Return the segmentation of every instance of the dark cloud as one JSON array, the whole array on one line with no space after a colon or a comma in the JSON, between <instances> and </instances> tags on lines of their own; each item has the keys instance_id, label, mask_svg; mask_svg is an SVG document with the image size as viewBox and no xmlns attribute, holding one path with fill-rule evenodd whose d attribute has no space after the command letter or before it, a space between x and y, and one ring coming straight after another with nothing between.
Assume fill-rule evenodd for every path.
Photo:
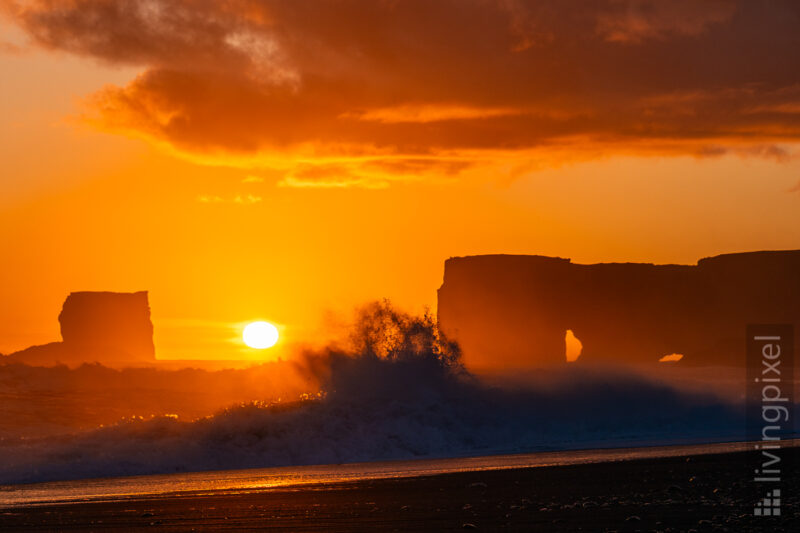
<instances>
[{"instance_id":1,"label":"dark cloud","mask_svg":"<svg viewBox=\"0 0 800 533\"><path fill-rule=\"evenodd\" d=\"M607 10L599 12L597 28L599 34L608 41L638 43L648 39L664 39L676 36L690 36L702 34L710 25L727 22L736 11L736 3L732 0L671 0L666 2L657 0L616 0L608 3Z\"/></svg>"},{"instance_id":2,"label":"dark cloud","mask_svg":"<svg viewBox=\"0 0 800 533\"><path fill-rule=\"evenodd\" d=\"M306 161L315 159L314 176L330 158L361 158L374 166L377 158L385 158L386 173L397 160L456 160L469 167L486 154L544 158L570 151L572 157L636 151L704 156L732 151L785 159L785 145L800 139L800 12L793 2L713 1L581 0L577 2L543 2L462 0L412 1L148 0L135 1L79 0L2 1L8 14L41 46L116 63L142 66L144 72L125 87L106 87L90 98L89 118L102 127L142 135L191 154L234 154L244 157ZM296 179L308 174L308 166L294 170ZM343 173L336 162L325 175Z\"/></svg>"}]
</instances>

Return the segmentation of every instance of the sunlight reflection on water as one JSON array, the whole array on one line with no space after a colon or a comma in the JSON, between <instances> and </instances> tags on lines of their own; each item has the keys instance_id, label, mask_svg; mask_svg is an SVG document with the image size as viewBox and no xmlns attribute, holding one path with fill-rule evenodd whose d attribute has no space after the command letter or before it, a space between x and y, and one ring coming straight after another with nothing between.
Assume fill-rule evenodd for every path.
<instances>
[{"instance_id":1,"label":"sunlight reflection on water","mask_svg":"<svg viewBox=\"0 0 800 533\"><path fill-rule=\"evenodd\" d=\"M63 502L105 501L165 494L218 492L222 491L239 492L312 484L317 485L362 480L413 477L465 471L475 471L576 464L738 451L753 449L749 443L727 443L546 452L524 454L343 464L182 473L12 485L0 485L0 506L7 507ZM791 446L800 445L800 440L793 440Z\"/></svg>"}]
</instances>

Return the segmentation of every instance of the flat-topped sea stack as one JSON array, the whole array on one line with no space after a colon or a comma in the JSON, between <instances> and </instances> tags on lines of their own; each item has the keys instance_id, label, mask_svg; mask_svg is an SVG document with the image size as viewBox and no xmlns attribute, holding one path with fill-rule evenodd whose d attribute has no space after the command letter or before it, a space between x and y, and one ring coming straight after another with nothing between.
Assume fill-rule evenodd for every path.
<instances>
[{"instance_id":1,"label":"flat-topped sea stack","mask_svg":"<svg viewBox=\"0 0 800 533\"><path fill-rule=\"evenodd\" d=\"M98 362L111 366L155 362L155 350L147 291L128 293L105 292L72 292L65 300L58 318L63 341L31 347L6 357L6 362L15 361L33 365L72 364L87 362Z\"/></svg>"},{"instance_id":2,"label":"flat-topped sea stack","mask_svg":"<svg viewBox=\"0 0 800 533\"><path fill-rule=\"evenodd\" d=\"M443 332L460 343L466 364L475 367L539 367L565 363L565 333L570 329L583 345L578 362L627 363L656 363L664 356L681 353L680 365L744 365L745 329L748 324L792 324L800 327L800 250L788 251L766 251L723 255L699 260L696 265L662 265L631 263L574 264L568 259L539 256L493 255L449 258L445 264L444 282L438 293L438 315Z\"/></svg>"}]
</instances>

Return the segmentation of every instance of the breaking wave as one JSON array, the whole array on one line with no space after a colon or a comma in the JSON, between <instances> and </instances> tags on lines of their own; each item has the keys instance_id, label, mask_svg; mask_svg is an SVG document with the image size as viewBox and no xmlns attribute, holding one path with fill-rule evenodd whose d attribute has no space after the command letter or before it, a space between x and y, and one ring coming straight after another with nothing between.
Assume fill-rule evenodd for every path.
<instances>
[{"instance_id":1,"label":"breaking wave","mask_svg":"<svg viewBox=\"0 0 800 533\"><path fill-rule=\"evenodd\" d=\"M442 338L430 316L412 317L399 313L383 302L363 310L355 332L347 347L306 354L304 370L314 374L324 383L321 394L296 402L240 405L191 422L168 416L145 419L128 419L110 426L64 436L35 439L7 439L0 444L0 482L12 483L142 474L486 454L740 438L744 427L740 408L711 398L687 394L637 377L572 369L545 374L534 386L507 388L487 385L459 366L457 346Z\"/></svg>"}]
</instances>

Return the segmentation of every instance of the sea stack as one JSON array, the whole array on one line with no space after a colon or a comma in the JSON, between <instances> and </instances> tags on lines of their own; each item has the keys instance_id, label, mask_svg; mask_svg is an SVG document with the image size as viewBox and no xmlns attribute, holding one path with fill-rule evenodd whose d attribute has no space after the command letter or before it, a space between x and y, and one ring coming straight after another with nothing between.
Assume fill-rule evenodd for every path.
<instances>
[{"instance_id":1,"label":"sea stack","mask_svg":"<svg viewBox=\"0 0 800 533\"><path fill-rule=\"evenodd\" d=\"M575 264L569 259L539 256L493 255L450 258L445 263L444 282L438 293L438 315L443 332L460 343L466 364L476 367L538 367L565 364L565 334L570 329L582 344L582 352L575 363L600 362L606 364L657 363L663 357L682 353L679 365L732 366L744 365L745 329L748 324L792 324L800 328L800 250L727 254L699 260L696 265L662 265L631 263Z\"/></svg>"},{"instance_id":2,"label":"sea stack","mask_svg":"<svg viewBox=\"0 0 800 533\"><path fill-rule=\"evenodd\" d=\"M61 363L72 365L87 362L97 362L110 366L119 366L155 362L155 350L147 291L128 293L82 291L69 294L58 317L62 341L28 348L7 357L6 362L14 361L35 365L49 365Z\"/></svg>"}]
</instances>

